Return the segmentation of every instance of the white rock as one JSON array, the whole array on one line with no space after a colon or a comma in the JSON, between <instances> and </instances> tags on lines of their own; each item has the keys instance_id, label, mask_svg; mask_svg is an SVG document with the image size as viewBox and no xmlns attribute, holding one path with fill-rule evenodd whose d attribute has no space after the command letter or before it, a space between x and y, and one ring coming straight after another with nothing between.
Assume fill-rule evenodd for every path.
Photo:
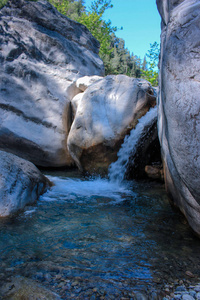
<instances>
[{"instance_id":1,"label":"white rock","mask_svg":"<svg viewBox=\"0 0 200 300\"><path fill-rule=\"evenodd\" d=\"M72 121L70 100L80 91L76 86L76 80L85 75L104 75L103 63L97 55L99 44L96 40L84 26L61 15L50 3L43 1L34 2L21 0L11 0L9 5L0 10L0 25L1 29L0 36L1 41L0 88L0 147L28 160L40 166L63 166L73 164L66 146L66 141Z\"/></svg>"},{"instance_id":2,"label":"white rock","mask_svg":"<svg viewBox=\"0 0 200 300\"><path fill-rule=\"evenodd\" d=\"M87 171L93 171L98 169L107 169L109 164L116 159L118 150L126 134L137 124L137 120L148 111L150 107L155 105L155 97L152 98L153 90L149 82L142 79L136 79L128 77L124 75L110 75L100 80L93 84L83 93L75 97L72 101L75 113L74 121L69 134L67 143L70 154L76 162L80 169L82 168Z\"/></svg>"},{"instance_id":3,"label":"white rock","mask_svg":"<svg viewBox=\"0 0 200 300\"><path fill-rule=\"evenodd\" d=\"M89 86L97 81L102 79L104 77L100 76L86 76L79 78L76 82L77 89L78 88L82 91L84 92Z\"/></svg>"}]
</instances>

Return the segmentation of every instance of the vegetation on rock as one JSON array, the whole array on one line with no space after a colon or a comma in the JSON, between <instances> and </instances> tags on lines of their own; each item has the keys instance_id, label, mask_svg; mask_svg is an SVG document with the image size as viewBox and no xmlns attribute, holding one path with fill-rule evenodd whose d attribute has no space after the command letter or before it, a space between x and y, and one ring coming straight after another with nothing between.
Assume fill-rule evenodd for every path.
<instances>
[{"instance_id":1,"label":"vegetation on rock","mask_svg":"<svg viewBox=\"0 0 200 300\"><path fill-rule=\"evenodd\" d=\"M89 8L86 9L84 0L46 0L49 2L60 12L70 18L86 26L93 35L100 43L99 57L103 60L105 68L105 75L114 74L122 74L133 77L139 78L141 77L149 81L154 86L158 85L158 68L159 46L157 42L150 44L150 49L143 60L129 51L125 46L125 42L123 39L116 36L117 27L112 26L110 20L106 21L103 19L104 11L113 7L111 0L94 0ZM7 0L0 0L0 8L6 4ZM36 0L28 0L31 1L38 1Z\"/></svg>"}]
</instances>

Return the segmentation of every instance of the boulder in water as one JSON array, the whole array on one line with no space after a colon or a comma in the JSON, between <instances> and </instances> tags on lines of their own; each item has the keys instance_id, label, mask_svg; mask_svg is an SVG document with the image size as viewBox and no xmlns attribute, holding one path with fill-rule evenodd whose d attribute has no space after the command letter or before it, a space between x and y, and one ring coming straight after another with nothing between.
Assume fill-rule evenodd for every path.
<instances>
[{"instance_id":1,"label":"boulder in water","mask_svg":"<svg viewBox=\"0 0 200 300\"><path fill-rule=\"evenodd\" d=\"M200 236L200 136L200 52L200 0L182 0L178 1L170 0L167 1L157 0L157 5L162 18L161 50L160 65L160 77L159 81L160 89L158 100L158 127L164 165L164 173L167 191L175 204L183 212L194 231Z\"/></svg>"},{"instance_id":2,"label":"boulder in water","mask_svg":"<svg viewBox=\"0 0 200 300\"><path fill-rule=\"evenodd\" d=\"M151 84L145 80L132 78L122 75L110 75L89 86L84 93L76 96L72 101L72 105L75 114L74 119L68 138L67 143L69 151L79 168L90 173L97 172L106 172L110 163L117 159L117 153L124 138L137 123L139 118L147 112L151 106L155 106L156 100Z\"/></svg>"},{"instance_id":3,"label":"boulder in water","mask_svg":"<svg viewBox=\"0 0 200 300\"><path fill-rule=\"evenodd\" d=\"M47 178L31 163L10 153L0 151L0 216L3 217L11 215L17 212L22 209L28 204L33 204L39 197L43 193L44 193L51 184Z\"/></svg>"},{"instance_id":4,"label":"boulder in water","mask_svg":"<svg viewBox=\"0 0 200 300\"><path fill-rule=\"evenodd\" d=\"M1 42L0 65L0 112L1 116L0 129L0 148L10 152L30 161L39 166L56 167L69 165L73 163L66 146L66 142L72 121L70 100L81 90L76 87L77 78L87 75L104 75L103 61L98 57L99 43L91 34L86 27L62 15L47 1L41 1L10 0L0 11L0 38Z\"/></svg>"}]
</instances>

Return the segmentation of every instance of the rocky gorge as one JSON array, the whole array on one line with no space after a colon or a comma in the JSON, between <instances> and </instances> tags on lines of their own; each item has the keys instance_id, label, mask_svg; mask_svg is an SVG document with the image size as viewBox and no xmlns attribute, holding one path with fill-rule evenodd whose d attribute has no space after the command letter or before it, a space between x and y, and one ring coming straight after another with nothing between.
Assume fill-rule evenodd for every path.
<instances>
[{"instance_id":1,"label":"rocky gorge","mask_svg":"<svg viewBox=\"0 0 200 300\"><path fill-rule=\"evenodd\" d=\"M51 5L43 1L33 2L20 0L16 1L12 0L0 11L1 23L1 68L0 107L1 111L0 148L5 151L10 152L32 162L39 167L69 167L77 165L80 170L91 173L106 173L110 164L117 159L117 153L124 138L136 125L139 118L156 104L155 92L150 83L142 79L130 78L124 75L101 77L105 74L103 64L97 54L99 45L86 28L62 15ZM151 163L150 157L145 164ZM156 127L152 131L157 132Z\"/></svg>"},{"instance_id":2,"label":"rocky gorge","mask_svg":"<svg viewBox=\"0 0 200 300\"><path fill-rule=\"evenodd\" d=\"M198 261L198 242L194 239L194 251L190 247L190 232L187 227L187 234L182 232L181 224L175 222L176 215L165 217L161 222L150 205L151 200L161 212L165 202L164 190L159 186L164 199L162 204L153 183L152 189L156 196L150 199L151 189L146 182L141 182L148 193L138 191L134 180L135 195L132 187L126 190L119 179L109 182L95 178L93 181L80 181L72 176L73 180L42 175L39 169L46 174L44 169L53 168L53 175L60 167L65 170L78 169L82 173L94 176L100 174L105 177L114 167L116 175L123 172L111 163L120 159L120 151L130 136L137 137L137 143L131 142L126 162L122 150L120 166L127 166L122 179L146 178L146 173L155 178L164 179L167 192L173 204L181 210L196 234L200 236L199 199L198 187L199 175L199 73L200 69L199 56L199 19L200 3L194 0L166 1L156 1L162 20L159 91L144 79L131 78L124 75L110 75L105 77L103 63L98 55L99 43L84 26L63 16L48 2L41 0L36 2L21 0L10 0L0 11L0 163L1 167L0 182L0 216L5 218L5 224L10 222L8 218L25 219L29 212L26 207L31 207L43 193L44 212L39 206L40 215L33 221L33 233L30 231L31 243L36 237L40 242L39 250L29 246L26 255L23 246L23 238L17 245L17 261L11 253L8 261L0 269L0 281L8 281L0 290L5 299L22 299L31 295L26 290L29 285L33 295L39 294L42 299L60 299L60 295L72 299L160 299L165 296L169 299L199 299L199 279L198 266L194 261ZM172 253L168 255L165 247L160 244L159 260L164 260L169 268L167 275L156 266L154 280L155 285L160 284L160 288L150 287L147 296L134 290L137 283L130 280L129 276L117 283L118 295L113 288L115 277L110 269L110 260L118 261L118 252L125 253L121 260L128 270L130 266L135 279L141 267L142 276L151 279L147 270L149 262L154 266L153 257L155 244L159 244L159 238L153 236L152 232L156 232L158 237L160 229L166 237L175 235L189 256L189 262L185 263L187 255L181 250L184 263L179 262L177 252L178 244L174 242ZM95 288L95 277L90 279L89 270L103 272L98 261L100 255L111 258L106 264L103 259L101 264L106 268L111 280L98 275L100 286ZM144 258L140 260L136 249L136 259L128 248L137 244ZM70 231L81 219L77 232L78 242L73 239ZM92 234L84 230L92 225L102 229ZM151 245L150 260L144 263L147 247ZM112 203L113 191L117 193L114 197L118 206L109 207L108 203ZM58 240L51 242L50 231L59 236ZM189 279L184 281L178 275L175 281L176 270ZM56 194L60 207L48 203L54 200ZM52 292L35 283L35 280L44 283ZM115 268L115 272L124 278L128 275ZM26 226L21 230L18 224L21 239L26 231ZM134 222L125 212L130 210L135 218ZM50 218L45 216L49 204L53 210L49 212ZM156 225L151 225L151 214L157 221ZM115 222L122 232L115 234ZM127 264L125 248L132 263ZM128 206L120 208L122 198ZM52 219L55 224L55 233L52 225L47 222ZM96 258L89 263L88 253ZM105 206L109 214L101 211L101 206ZM61 233L66 229L67 242ZM177 213L178 219L185 224L184 219ZM130 196L135 202L135 208L131 205ZM6 248L2 245L5 253L14 245ZM142 222L141 211L147 220ZM48 246L54 250L48 255ZM79 271L74 267L76 258ZM64 204L68 196L70 200L69 204ZM143 245L142 236L146 241L147 246ZM132 230L130 234L130 222L133 222ZM82 264L88 266L82 272ZM172 270L171 264L176 264L176 268ZM2 254L2 260L6 260L6 255ZM24 209L25 215L18 214ZM77 204L73 204L75 194ZM120 218L110 216L120 214ZM86 222L90 214L92 219ZM77 270L73 275L71 270ZM162 236L160 240L165 244Z\"/></svg>"}]
</instances>

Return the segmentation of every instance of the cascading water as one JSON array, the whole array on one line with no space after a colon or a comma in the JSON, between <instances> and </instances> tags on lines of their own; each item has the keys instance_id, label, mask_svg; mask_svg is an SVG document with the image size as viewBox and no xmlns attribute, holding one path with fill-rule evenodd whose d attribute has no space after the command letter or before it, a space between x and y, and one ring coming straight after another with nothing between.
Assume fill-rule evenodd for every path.
<instances>
[{"instance_id":1,"label":"cascading water","mask_svg":"<svg viewBox=\"0 0 200 300\"><path fill-rule=\"evenodd\" d=\"M76 203L80 201L85 203L97 197L103 197L105 196L116 203L124 200L125 197L130 196L135 196L135 194L130 186L131 186L131 183L125 182L122 183L126 170L130 155L135 153L137 149L137 144L140 138L144 135L146 131L146 127L150 126L154 122L157 117L157 106L149 110L144 116L140 118L136 128L132 129L130 135L125 137L124 142L121 147L118 153L118 160L110 165L109 172L109 179L97 177L88 179L72 178L74 179L64 176L64 178L53 177L49 176L49 178L55 185L53 188L40 198L43 201L50 201L71 199L71 200L75 199Z\"/></svg>"},{"instance_id":2,"label":"cascading water","mask_svg":"<svg viewBox=\"0 0 200 300\"><path fill-rule=\"evenodd\" d=\"M118 160L110 165L109 170L109 178L111 182L117 182L121 183L124 179L125 174L130 155L134 155L137 149L137 145L139 140L145 133L145 129L146 127L151 125L156 120L157 116L157 107L154 107L149 110L144 116L140 118L138 123L136 127L131 131L130 135L125 137L124 142L121 147L118 153Z\"/></svg>"},{"instance_id":3,"label":"cascading water","mask_svg":"<svg viewBox=\"0 0 200 300\"><path fill-rule=\"evenodd\" d=\"M176 280L185 276L185 270L191 270L199 276L200 245L192 236L190 231L177 217L170 207L163 186L157 183L121 182L124 176L129 155L134 150L138 140L144 132L146 126L156 119L156 108L153 108L141 119L136 127L126 139L119 153L119 160L110 166L110 179L95 178L91 179L84 178L77 172L55 172L46 174L55 185L42 196L35 206L28 207L16 217L0 220L0 299L14 299L16 294L27 299L26 295L34 292L34 299L44 299L44 295L34 285L39 283L50 290L59 294L62 299L117 299L136 299L135 294L138 290L144 292L148 291L151 299L155 298L154 286L157 288L158 278L166 283L170 274L170 280ZM19 279L25 280L23 286L19 286ZM188 252L193 259L188 260ZM154 296L150 296L153 291Z\"/></svg>"}]
</instances>

